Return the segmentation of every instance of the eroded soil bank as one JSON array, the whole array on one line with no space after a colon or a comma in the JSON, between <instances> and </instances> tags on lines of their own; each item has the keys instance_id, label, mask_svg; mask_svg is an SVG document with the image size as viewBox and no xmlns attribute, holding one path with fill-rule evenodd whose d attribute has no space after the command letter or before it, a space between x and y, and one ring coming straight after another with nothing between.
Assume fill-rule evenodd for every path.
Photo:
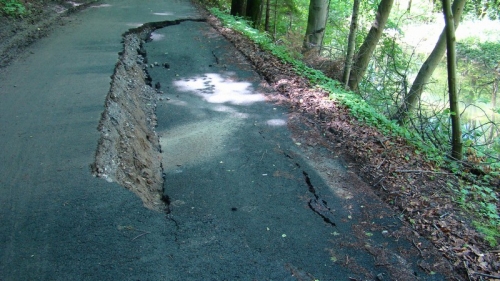
<instances>
[{"instance_id":1,"label":"eroded soil bank","mask_svg":"<svg viewBox=\"0 0 500 281\"><path fill-rule=\"evenodd\" d=\"M147 83L147 75L143 68L143 57L138 54L143 41L140 33L132 32L124 36L124 49L117 64L112 78L111 87L106 99L105 107L99 127L101 136L96 154L96 161L93 167L94 174L109 181L115 181L138 195L147 207L158 210L163 209L161 199L162 185L161 168L159 158L160 149L157 136L154 130L156 119L154 112L156 93Z\"/></svg>"},{"instance_id":2,"label":"eroded soil bank","mask_svg":"<svg viewBox=\"0 0 500 281\"><path fill-rule=\"evenodd\" d=\"M151 79L147 71L148 64L145 50L143 46L147 40L151 40L151 34L156 29L178 24L186 20L175 20L159 22L146 23L123 34L123 42L124 48L120 55L112 78L110 90L106 98L104 111L98 128L101 133L94 164L92 166L93 174L109 181L114 181L132 191L141 198L145 206L154 210L167 211L169 198L163 195L163 186L160 147L158 136L155 131L156 121L155 108L158 94L151 84Z\"/></svg>"}]
</instances>

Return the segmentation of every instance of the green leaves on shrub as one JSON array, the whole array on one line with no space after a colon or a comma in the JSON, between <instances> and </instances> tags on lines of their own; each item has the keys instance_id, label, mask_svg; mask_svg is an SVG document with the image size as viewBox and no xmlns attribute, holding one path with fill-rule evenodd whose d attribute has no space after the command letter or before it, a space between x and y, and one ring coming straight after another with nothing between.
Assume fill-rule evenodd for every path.
<instances>
[{"instance_id":1,"label":"green leaves on shrub","mask_svg":"<svg viewBox=\"0 0 500 281\"><path fill-rule=\"evenodd\" d=\"M24 4L20 2L17 0L0 0L0 9L1 13L7 16L16 17L21 17L27 13L27 9L25 8Z\"/></svg>"}]
</instances>

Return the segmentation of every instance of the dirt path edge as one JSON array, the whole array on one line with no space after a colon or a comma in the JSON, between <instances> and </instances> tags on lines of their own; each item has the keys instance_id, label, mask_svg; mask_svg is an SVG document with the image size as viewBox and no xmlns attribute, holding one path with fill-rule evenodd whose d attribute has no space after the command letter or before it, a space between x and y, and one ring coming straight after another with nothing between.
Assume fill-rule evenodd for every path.
<instances>
[{"instance_id":1,"label":"dirt path edge","mask_svg":"<svg viewBox=\"0 0 500 281\"><path fill-rule=\"evenodd\" d=\"M0 69L10 64L10 62L21 54L29 46L41 38L45 37L50 34L53 29L60 25L66 24L63 19L69 15L87 9L101 0L85 0L79 5L75 5L68 2L64 4L41 4L37 13L31 14L24 18L8 18L0 16L0 25L3 25L0 29L0 55Z\"/></svg>"}]
</instances>

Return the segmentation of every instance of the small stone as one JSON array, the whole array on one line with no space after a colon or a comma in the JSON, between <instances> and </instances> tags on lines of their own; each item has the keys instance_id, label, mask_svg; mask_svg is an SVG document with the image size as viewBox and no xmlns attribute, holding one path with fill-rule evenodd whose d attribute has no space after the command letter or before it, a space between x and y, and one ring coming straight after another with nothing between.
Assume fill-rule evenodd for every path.
<instances>
[{"instance_id":1,"label":"small stone","mask_svg":"<svg viewBox=\"0 0 500 281\"><path fill-rule=\"evenodd\" d=\"M166 63L166 61L163 65L166 69L170 69L170 67L169 63Z\"/></svg>"},{"instance_id":2,"label":"small stone","mask_svg":"<svg viewBox=\"0 0 500 281\"><path fill-rule=\"evenodd\" d=\"M159 66L159 63L158 62L154 62L155 67L156 66Z\"/></svg>"},{"instance_id":3,"label":"small stone","mask_svg":"<svg viewBox=\"0 0 500 281\"><path fill-rule=\"evenodd\" d=\"M158 90L162 87L161 86L160 82L156 82L155 85L155 89Z\"/></svg>"}]
</instances>

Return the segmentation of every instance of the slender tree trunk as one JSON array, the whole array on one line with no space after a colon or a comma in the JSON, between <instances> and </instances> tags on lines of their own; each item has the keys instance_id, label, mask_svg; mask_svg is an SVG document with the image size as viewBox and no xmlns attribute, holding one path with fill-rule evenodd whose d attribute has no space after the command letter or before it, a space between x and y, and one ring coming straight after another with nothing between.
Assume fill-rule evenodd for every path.
<instances>
[{"instance_id":1,"label":"slender tree trunk","mask_svg":"<svg viewBox=\"0 0 500 281\"><path fill-rule=\"evenodd\" d=\"M247 18L248 16L252 22L254 27L257 27L258 25L261 12L261 8L262 6L261 4L262 0L247 0L246 14Z\"/></svg>"},{"instance_id":2,"label":"slender tree trunk","mask_svg":"<svg viewBox=\"0 0 500 281\"><path fill-rule=\"evenodd\" d=\"M319 51L321 45L321 41L325 30L328 14L328 0L310 0L308 19L307 27L303 45L303 53L304 53L312 49L316 49Z\"/></svg>"},{"instance_id":3,"label":"slender tree trunk","mask_svg":"<svg viewBox=\"0 0 500 281\"><path fill-rule=\"evenodd\" d=\"M263 14L266 0L259 0L260 4L259 5L259 11L257 19L255 23L255 27L258 28L262 23Z\"/></svg>"},{"instance_id":4,"label":"slender tree trunk","mask_svg":"<svg viewBox=\"0 0 500 281\"><path fill-rule=\"evenodd\" d=\"M242 17L246 15L245 12L245 0L232 0L231 3L231 9L230 14L234 16L240 16Z\"/></svg>"},{"instance_id":5,"label":"slender tree trunk","mask_svg":"<svg viewBox=\"0 0 500 281\"><path fill-rule=\"evenodd\" d=\"M444 28L433 50L421 67L408 93L405 97L402 105L398 110L393 119L396 119L401 126L406 120L410 112L414 111L417 105L417 102L420 98L424 88L430 79L433 73L439 64L446 50L446 30ZM452 10L455 29L458 28L461 16L466 0L454 0Z\"/></svg>"},{"instance_id":6,"label":"slender tree trunk","mask_svg":"<svg viewBox=\"0 0 500 281\"><path fill-rule=\"evenodd\" d=\"M412 5L412 0L409 0L407 8L407 12L410 13Z\"/></svg>"},{"instance_id":7,"label":"slender tree trunk","mask_svg":"<svg viewBox=\"0 0 500 281\"><path fill-rule=\"evenodd\" d=\"M497 96L499 85L499 78L495 78L495 79L493 83L492 96L491 100L492 108L496 108L497 106ZM493 120L494 122L494 118L493 116Z\"/></svg>"},{"instance_id":8,"label":"slender tree trunk","mask_svg":"<svg viewBox=\"0 0 500 281\"><path fill-rule=\"evenodd\" d=\"M264 28L266 32L269 32L270 24L270 1L272 0L267 0L266 2L266 6L265 23L265 28Z\"/></svg>"},{"instance_id":9,"label":"slender tree trunk","mask_svg":"<svg viewBox=\"0 0 500 281\"><path fill-rule=\"evenodd\" d=\"M360 0L354 0L353 10L350 28L350 32L348 38L348 44L347 51L344 68L342 80L347 90L348 86L349 78L352 65L355 48L355 40L357 31Z\"/></svg>"},{"instance_id":10,"label":"slender tree trunk","mask_svg":"<svg viewBox=\"0 0 500 281\"><path fill-rule=\"evenodd\" d=\"M495 109L497 106L497 96L499 83L499 79L497 78L494 79L493 85L491 101L492 108ZM496 135L496 131L493 125L490 129L490 132L489 137L487 141L492 141L493 139ZM496 119L496 112L494 111L493 110L492 115L490 120L495 123Z\"/></svg>"},{"instance_id":11,"label":"slender tree trunk","mask_svg":"<svg viewBox=\"0 0 500 281\"><path fill-rule=\"evenodd\" d=\"M363 77L367 69L370 60L382 34L387 21L394 2L394 0L382 0L379 4L375 20L368 34L360 48L358 52L357 58L352 68L349 80L349 86L351 90L355 91L358 89L358 85Z\"/></svg>"},{"instance_id":12,"label":"slender tree trunk","mask_svg":"<svg viewBox=\"0 0 500 281\"><path fill-rule=\"evenodd\" d=\"M278 0L275 0L274 11L274 26L273 39L276 40L277 36L277 13L278 7L277 9L278 4Z\"/></svg>"},{"instance_id":13,"label":"slender tree trunk","mask_svg":"<svg viewBox=\"0 0 500 281\"><path fill-rule=\"evenodd\" d=\"M319 54L321 54L322 48L323 48L324 40L325 33L329 15L330 7L331 0L328 0L327 8L326 10L327 12L325 20L325 30L322 34L321 39L319 46L320 46Z\"/></svg>"},{"instance_id":14,"label":"slender tree trunk","mask_svg":"<svg viewBox=\"0 0 500 281\"><path fill-rule=\"evenodd\" d=\"M446 25L445 26L447 42L447 56L448 78L449 97L450 109L450 115L452 126L452 157L458 160L462 160L463 150L460 120L460 114L458 104L458 95L456 87L456 54L455 45L456 41L454 20L451 8L450 0L442 0L443 6L443 11Z\"/></svg>"}]
</instances>

